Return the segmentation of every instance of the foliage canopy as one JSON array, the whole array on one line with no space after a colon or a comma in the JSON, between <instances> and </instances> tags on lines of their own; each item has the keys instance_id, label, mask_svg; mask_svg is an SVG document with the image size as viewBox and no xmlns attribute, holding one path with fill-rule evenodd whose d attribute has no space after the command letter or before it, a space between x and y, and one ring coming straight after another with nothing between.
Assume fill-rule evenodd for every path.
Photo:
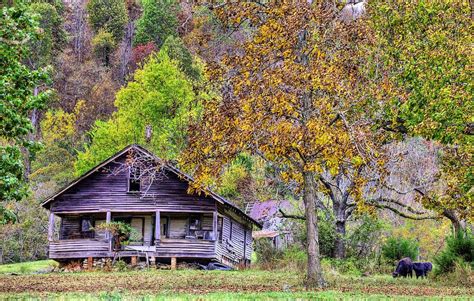
<instances>
[{"instance_id":1,"label":"foliage canopy","mask_svg":"<svg viewBox=\"0 0 474 301\"><path fill-rule=\"evenodd\" d=\"M161 158L166 159L175 159L186 143L186 131L189 120L197 116L199 109L197 97L193 90L190 82L180 70L177 61L171 60L166 52L162 50L157 54L151 57L143 67L135 72L134 79L117 93L115 103L117 110L109 121L96 121L94 127L90 133L93 142L85 147L85 151L78 153L78 160L75 165L77 174L82 173L129 144L138 143L146 146ZM150 125L152 129L152 137L148 142L145 136L145 128Z\"/></svg>"}]
</instances>

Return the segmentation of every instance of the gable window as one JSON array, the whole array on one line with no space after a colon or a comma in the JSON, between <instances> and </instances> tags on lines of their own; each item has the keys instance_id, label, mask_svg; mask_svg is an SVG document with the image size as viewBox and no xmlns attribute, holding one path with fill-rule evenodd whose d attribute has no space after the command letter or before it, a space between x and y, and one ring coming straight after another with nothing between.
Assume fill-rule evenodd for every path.
<instances>
[{"instance_id":1,"label":"gable window","mask_svg":"<svg viewBox=\"0 0 474 301\"><path fill-rule=\"evenodd\" d=\"M137 168L131 167L130 169L128 181L128 192L140 192L141 183L140 174L140 170Z\"/></svg>"}]
</instances>

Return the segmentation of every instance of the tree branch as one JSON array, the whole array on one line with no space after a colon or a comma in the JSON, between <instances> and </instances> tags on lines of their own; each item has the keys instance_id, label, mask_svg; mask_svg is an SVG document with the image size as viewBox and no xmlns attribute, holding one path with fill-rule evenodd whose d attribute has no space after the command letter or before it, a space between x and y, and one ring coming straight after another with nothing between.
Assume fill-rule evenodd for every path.
<instances>
[{"instance_id":1,"label":"tree branch","mask_svg":"<svg viewBox=\"0 0 474 301\"><path fill-rule=\"evenodd\" d=\"M440 219L441 217L437 215L432 215L412 214L406 213L388 205L375 202L369 200L369 204L377 208L382 209L386 209L391 211L402 217L414 220L419 220L436 219Z\"/></svg>"},{"instance_id":2,"label":"tree branch","mask_svg":"<svg viewBox=\"0 0 474 301\"><path fill-rule=\"evenodd\" d=\"M286 214L280 207L279 211L282 215L282 217L287 218L302 220L306 220L306 217L298 215Z\"/></svg>"}]
</instances>

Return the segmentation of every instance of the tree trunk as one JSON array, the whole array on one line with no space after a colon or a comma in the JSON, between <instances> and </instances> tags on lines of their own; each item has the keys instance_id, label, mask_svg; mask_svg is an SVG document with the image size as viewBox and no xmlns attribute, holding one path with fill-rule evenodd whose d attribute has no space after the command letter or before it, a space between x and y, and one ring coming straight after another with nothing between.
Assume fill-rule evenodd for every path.
<instances>
[{"instance_id":1,"label":"tree trunk","mask_svg":"<svg viewBox=\"0 0 474 301\"><path fill-rule=\"evenodd\" d=\"M345 220L339 220L337 216L336 219L335 227L336 231L336 235L334 253L334 257L338 259L344 259L345 257L345 242L346 228L346 224Z\"/></svg>"},{"instance_id":2,"label":"tree trunk","mask_svg":"<svg viewBox=\"0 0 474 301\"><path fill-rule=\"evenodd\" d=\"M445 209L442 214L450 220L453 226L454 232L455 235L459 235L457 234L462 233L465 231L465 226L453 210Z\"/></svg>"},{"instance_id":3,"label":"tree trunk","mask_svg":"<svg viewBox=\"0 0 474 301\"><path fill-rule=\"evenodd\" d=\"M320 288L325 286L325 282L323 278L320 260L318 230L316 206L316 196L314 188L314 176L312 172L303 172L304 186L304 193L303 198L305 207L305 211L307 235L307 253L308 259L307 274L305 284L307 288L313 288L317 287Z\"/></svg>"}]
</instances>

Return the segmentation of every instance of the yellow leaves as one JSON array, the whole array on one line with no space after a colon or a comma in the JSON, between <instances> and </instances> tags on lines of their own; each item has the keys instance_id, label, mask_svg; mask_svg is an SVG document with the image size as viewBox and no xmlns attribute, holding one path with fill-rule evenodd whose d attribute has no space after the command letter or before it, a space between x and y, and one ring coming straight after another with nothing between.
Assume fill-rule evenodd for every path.
<instances>
[{"instance_id":1,"label":"yellow leaves","mask_svg":"<svg viewBox=\"0 0 474 301\"><path fill-rule=\"evenodd\" d=\"M41 122L41 128L44 142L48 144L61 140L63 141L74 136L76 131L76 125L77 117L81 114L85 104L85 100L80 100L76 105L72 113L68 113L61 110L51 110L46 112L45 116Z\"/></svg>"}]
</instances>

